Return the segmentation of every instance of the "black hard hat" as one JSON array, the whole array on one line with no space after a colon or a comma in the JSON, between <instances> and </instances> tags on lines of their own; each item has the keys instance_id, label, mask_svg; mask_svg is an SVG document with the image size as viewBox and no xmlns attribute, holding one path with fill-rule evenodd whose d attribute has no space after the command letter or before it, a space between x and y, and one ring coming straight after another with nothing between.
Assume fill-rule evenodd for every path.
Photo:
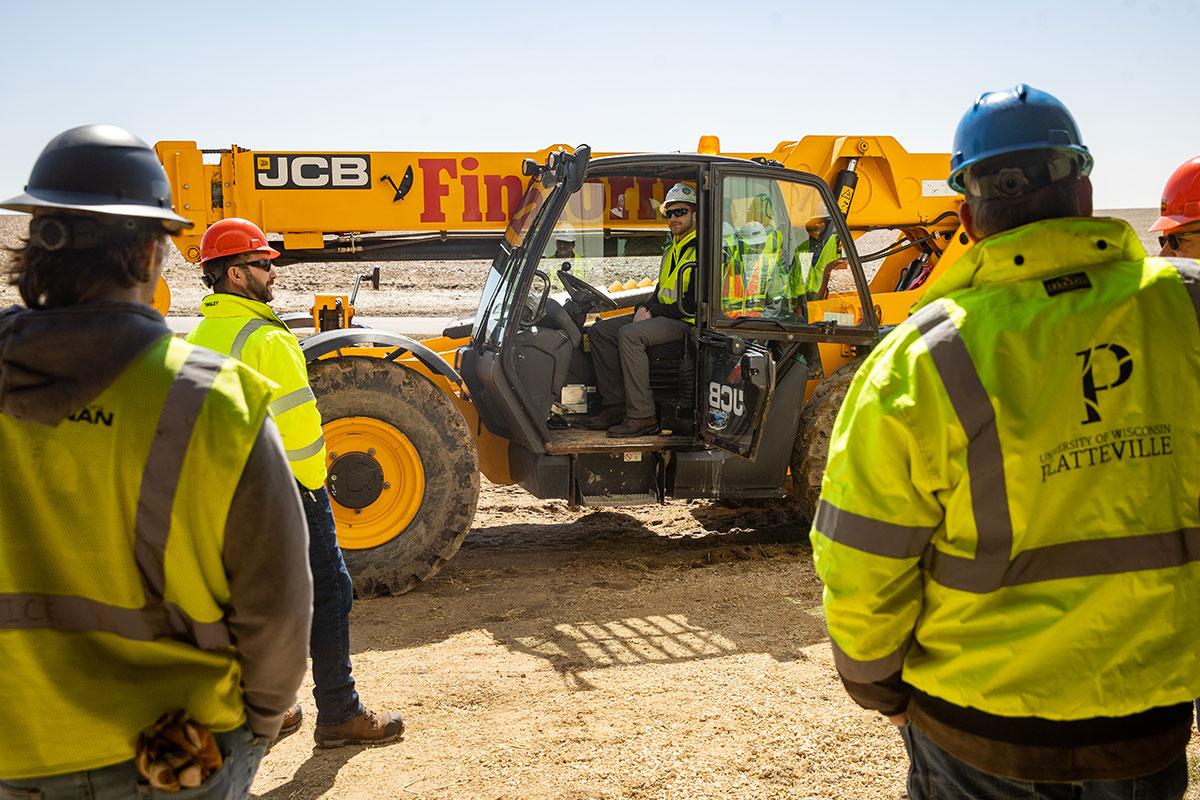
<instances>
[{"instance_id":1,"label":"black hard hat","mask_svg":"<svg viewBox=\"0 0 1200 800\"><path fill-rule=\"evenodd\" d=\"M152 149L140 139L122 128L111 125L87 125L71 129L58 135L46 145L33 167L25 192L0 204L0 208L28 212L38 209L57 209L160 221L167 231L174 233L193 226L191 220L174 213L167 175Z\"/></svg>"}]
</instances>

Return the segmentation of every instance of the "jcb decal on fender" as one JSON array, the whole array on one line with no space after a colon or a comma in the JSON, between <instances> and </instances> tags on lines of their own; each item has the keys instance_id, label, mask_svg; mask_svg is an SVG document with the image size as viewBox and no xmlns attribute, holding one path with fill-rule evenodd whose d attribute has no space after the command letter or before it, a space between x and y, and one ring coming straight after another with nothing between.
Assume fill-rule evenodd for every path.
<instances>
[{"instance_id":1,"label":"jcb decal on fender","mask_svg":"<svg viewBox=\"0 0 1200 800\"><path fill-rule=\"evenodd\" d=\"M331 155L309 154L260 154L255 156L255 184L257 189L366 189L371 187L370 154L347 154Z\"/></svg>"},{"instance_id":2,"label":"jcb decal on fender","mask_svg":"<svg viewBox=\"0 0 1200 800\"><path fill-rule=\"evenodd\" d=\"M744 398L744 391L716 382L710 382L709 389L709 408L719 410L737 416L743 416L745 411Z\"/></svg>"}]
</instances>

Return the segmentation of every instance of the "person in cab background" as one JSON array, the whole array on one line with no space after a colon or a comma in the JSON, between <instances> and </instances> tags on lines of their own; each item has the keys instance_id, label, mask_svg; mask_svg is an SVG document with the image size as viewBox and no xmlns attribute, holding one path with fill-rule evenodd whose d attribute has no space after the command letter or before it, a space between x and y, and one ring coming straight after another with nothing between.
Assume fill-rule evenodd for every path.
<instances>
[{"instance_id":1,"label":"person in cab background","mask_svg":"<svg viewBox=\"0 0 1200 800\"><path fill-rule=\"evenodd\" d=\"M577 251L578 242L575 228L567 224L561 224L553 231L552 242L553 249L548 258L550 262L548 270L556 286L560 285L557 276L558 269L568 265L570 272L581 280L590 282L591 276L589 270L582 266L580 255Z\"/></svg>"},{"instance_id":2,"label":"person in cab background","mask_svg":"<svg viewBox=\"0 0 1200 800\"><path fill-rule=\"evenodd\" d=\"M277 250L271 248L263 231L247 219L227 218L212 225L201 239L201 263L204 283L214 291L201 301L202 322L187 336L188 341L205 346L246 363L279 386L269 408L279 428L292 472L299 487L309 531L309 562L313 578L314 598L310 644L317 715L314 739L321 748L353 744L381 744L399 739L405 729L400 716L393 712L378 714L362 706L352 674L349 639L349 615L353 600L353 586L340 549L325 480L327 476L326 457L320 414L308 378L306 362L296 337L271 309ZM302 720L301 706L295 705L282 725L281 737L298 730Z\"/></svg>"},{"instance_id":3,"label":"person in cab background","mask_svg":"<svg viewBox=\"0 0 1200 800\"><path fill-rule=\"evenodd\" d=\"M861 364L836 422L811 539L837 668L852 699L899 724L910 758L909 797L1179 798L1186 789L1193 700L1200 692L1195 623L1200 617L1200 424L1194 410L1200 386L1200 263L1147 257L1132 228L1117 219L1092 218L1091 157L1067 108L1048 92L1020 85L981 95L961 120L955 136L949 184L965 196L960 220L975 244L930 287L911 318L897 327Z\"/></svg>"},{"instance_id":4,"label":"person in cab background","mask_svg":"<svg viewBox=\"0 0 1200 800\"><path fill-rule=\"evenodd\" d=\"M678 340L687 336L695 318L681 312L678 301L682 295L684 308L694 309L696 277L691 274L697 260L696 237L696 193L694 187L677 182L666 194L662 207L672 238L663 255L657 283L650 299L632 314L603 319L593 325L589 337L602 407L598 415L586 424L591 429L607 429L610 437L630 437L657 433L659 426L650 384L648 347Z\"/></svg>"},{"instance_id":5,"label":"person in cab background","mask_svg":"<svg viewBox=\"0 0 1200 800\"><path fill-rule=\"evenodd\" d=\"M173 212L168 179L151 148L115 125L88 125L68 130L50 141L37 159L25 191L0 207L31 213L28 239L16 249L6 271L25 303L0 312L0 451L8 455L0 511L0 684L0 797L147 798L151 790L134 763L138 735L164 714L183 710L214 733L225 762L198 790L206 797L243 797L304 676L312 586L303 552L307 536L300 502L275 425L268 416L271 384L243 364L176 338L150 304L170 245L168 236L193 225Z\"/></svg>"},{"instance_id":6,"label":"person in cab background","mask_svg":"<svg viewBox=\"0 0 1200 800\"><path fill-rule=\"evenodd\" d=\"M793 255L791 267L792 291L795 297L811 300L819 299L827 284L826 274L841 265L836 263L840 258L838 235L828 215L822 214L811 218L804 224L807 238L797 246Z\"/></svg>"},{"instance_id":7,"label":"person in cab background","mask_svg":"<svg viewBox=\"0 0 1200 800\"><path fill-rule=\"evenodd\" d=\"M782 255L782 235L776 228L769 229L757 220L742 225L723 247L727 252L727 260L723 268L722 307L723 315L729 318L786 316L790 308Z\"/></svg>"},{"instance_id":8,"label":"person in cab background","mask_svg":"<svg viewBox=\"0 0 1200 800\"><path fill-rule=\"evenodd\" d=\"M1160 255L1166 257L1200 258L1200 157L1196 157L1183 164L1171 175L1164 189L1160 207L1160 217L1148 230L1159 233Z\"/></svg>"}]
</instances>

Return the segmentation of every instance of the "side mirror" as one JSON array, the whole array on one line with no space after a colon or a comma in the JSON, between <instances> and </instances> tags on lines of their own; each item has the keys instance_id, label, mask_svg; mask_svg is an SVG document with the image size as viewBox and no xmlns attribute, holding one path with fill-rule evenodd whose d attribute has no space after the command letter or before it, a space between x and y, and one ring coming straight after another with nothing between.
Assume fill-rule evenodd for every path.
<instances>
[{"instance_id":1,"label":"side mirror","mask_svg":"<svg viewBox=\"0 0 1200 800\"><path fill-rule=\"evenodd\" d=\"M542 280L542 286L536 306L530 306L529 299L533 297L533 289L531 285L531 291L521 312L520 324L527 327L536 324L544 317L551 287L550 278L545 272L539 270L534 272L534 278Z\"/></svg>"}]
</instances>

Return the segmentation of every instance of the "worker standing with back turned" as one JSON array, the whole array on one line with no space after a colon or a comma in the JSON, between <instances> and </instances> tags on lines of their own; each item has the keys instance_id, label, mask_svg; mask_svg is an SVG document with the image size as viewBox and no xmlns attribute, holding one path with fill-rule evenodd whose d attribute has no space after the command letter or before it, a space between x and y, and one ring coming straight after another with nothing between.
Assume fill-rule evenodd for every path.
<instances>
[{"instance_id":1,"label":"worker standing with back turned","mask_svg":"<svg viewBox=\"0 0 1200 800\"><path fill-rule=\"evenodd\" d=\"M1021 85L981 95L957 127L948 183L965 196L960 219L975 243L927 292L914 315L870 353L855 377L831 436L830 455L811 536L837 668L852 699L898 724L910 757L909 797L1180 798L1186 789L1193 700L1200 692L1195 625L1200 613L1200 428L1194 405L1200 389L1200 262L1147 257L1136 234L1121 220L1092 218L1091 157L1068 110L1049 93Z\"/></svg>"},{"instance_id":2,"label":"worker standing with back turned","mask_svg":"<svg viewBox=\"0 0 1200 800\"><path fill-rule=\"evenodd\" d=\"M173 212L167 176L152 150L134 135L112 125L88 125L51 139L35 163L26 191L0 207L32 213L28 237L7 269L26 306L0 311L0 451L6 456L4 489L0 490L0 702L0 796L70 800L150 797L153 786L201 786L186 796L245 798L263 754L293 702L305 668L311 597L302 509L275 425L267 415L271 384L241 363L177 339L150 305L172 235L193 224ZM138 748L140 732L181 711L214 736L221 760L166 766Z\"/></svg>"},{"instance_id":3,"label":"worker standing with back turned","mask_svg":"<svg viewBox=\"0 0 1200 800\"><path fill-rule=\"evenodd\" d=\"M272 262L280 253L270 246L263 231L247 219L229 218L216 222L205 233L200 244L204 283L215 291L201 302L202 320L187 339L241 360L280 386L269 408L279 428L291 468L298 483L309 530L309 559L315 591L310 642L317 716L314 738L320 747L336 747L351 744L381 744L397 740L405 731L400 715L394 712L378 714L362 706L352 674L349 647L349 615L353 600L353 586L338 543L328 492L324 485L327 476L326 457L319 410L309 384L305 359L295 336L269 307L276 272ZM297 731L302 721L301 707L296 705L283 723L281 737Z\"/></svg>"}]
</instances>

